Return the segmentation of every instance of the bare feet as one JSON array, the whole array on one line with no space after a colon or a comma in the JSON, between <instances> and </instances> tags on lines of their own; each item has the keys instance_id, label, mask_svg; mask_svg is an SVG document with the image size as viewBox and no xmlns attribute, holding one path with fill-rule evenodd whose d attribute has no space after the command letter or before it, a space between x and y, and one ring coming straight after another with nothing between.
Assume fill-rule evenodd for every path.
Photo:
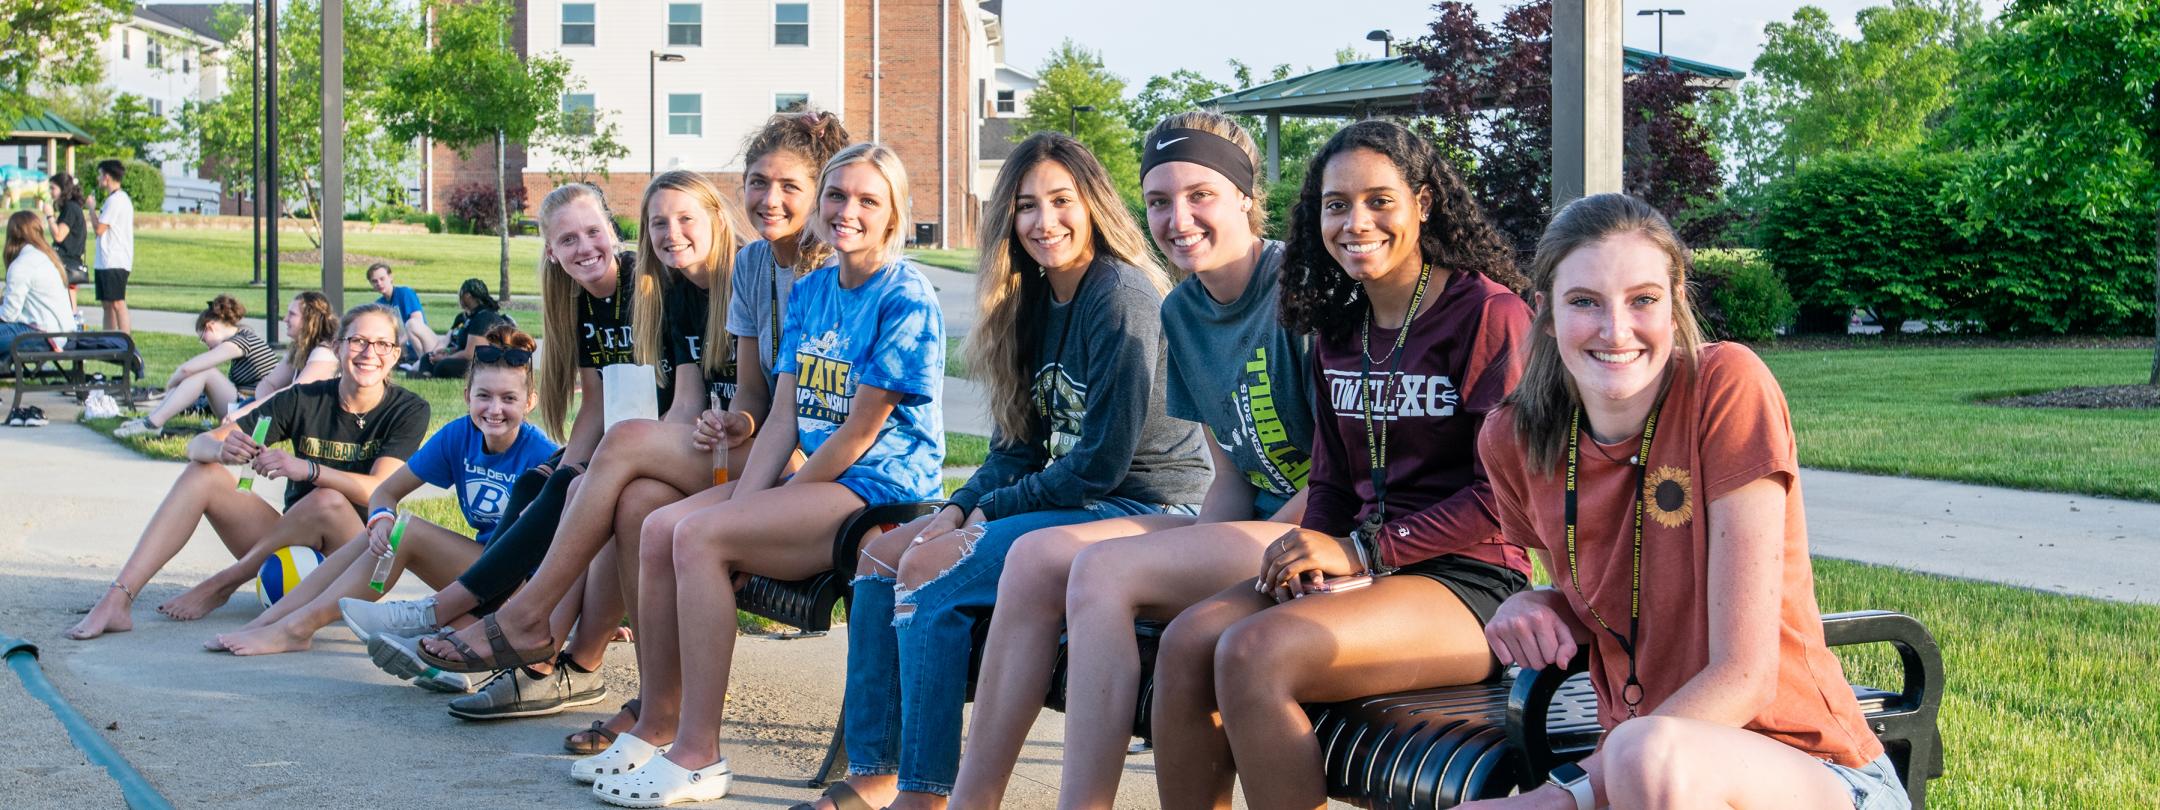
<instances>
[{"instance_id":1,"label":"bare feet","mask_svg":"<svg viewBox=\"0 0 2160 810\"><path fill-rule=\"evenodd\" d=\"M292 631L281 623L249 631L220 635L217 640L228 650L234 654L243 656L272 654L308 650L312 643L312 633L302 634Z\"/></svg>"},{"instance_id":2,"label":"bare feet","mask_svg":"<svg viewBox=\"0 0 2160 810\"><path fill-rule=\"evenodd\" d=\"M528 624L518 621L505 610L494 614L504 638L510 646L510 650L493 650L487 635L485 622L474 622L455 632L455 637L483 656L546 648L552 650L557 646L549 636L544 615L539 621ZM466 660L448 640L432 636L420 639L421 648L435 657L453 662L462 662Z\"/></svg>"},{"instance_id":3,"label":"bare feet","mask_svg":"<svg viewBox=\"0 0 2160 810\"><path fill-rule=\"evenodd\" d=\"M238 585L224 585L207 580L157 607L158 612L174 620L189 621L201 618L225 604L237 589Z\"/></svg>"},{"instance_id":4,"label":"bare feet","mask_svg":"<svg viewBox=\"0 0 2160 810\"><path fill-rule=\"evenodd\" d=\"M627 643L636 641L635 640L632 628L628 626L619 626L614 630L610 643L623 642Z\"/></svg>"},{"instance_id":5,"label":"bare feet","mask_svg":"<svg viewBox=\"0 0 2160 810\"><path fill-rule=\"evenodd\" d=\"M132 629L131 603L133 599L123 588L116 586L108 588L105 594L83 619L65 632L66 637L77 640L88 640L107 633L127 632Z\"/></svg>"},{"instance_id":6,"label":"bare feet","mask_svg":"<svg viewBox=\"0 0 2160 810\"><path fill-rule=\"evenodd\" d=\"M203 646L206 651L215 652L228 652L230 651L225 642L226 634L221 634L203 642Z\"/></svg>"}]
</instances>

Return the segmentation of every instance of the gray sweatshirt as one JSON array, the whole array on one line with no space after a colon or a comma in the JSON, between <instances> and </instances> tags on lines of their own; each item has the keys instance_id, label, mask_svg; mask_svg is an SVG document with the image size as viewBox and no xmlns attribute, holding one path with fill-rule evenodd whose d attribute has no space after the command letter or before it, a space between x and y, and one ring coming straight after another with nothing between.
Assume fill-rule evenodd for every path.
<instances>
[{"instance_id":1,"label":"gray sweatshirt","mask_svg":"<svg viewBox=\"0 0 2160 810\"><path fill-rule=\"evenodd\" d=\"M1199 504L1211 477L1197 424L1169 417L1164 410L1167 358L1158 314L1162 299L1141 271L1103 256L1092 263L1072 300L1023 317L1042 317L1041 341L1035 349L1039 369L1028 393L1038 413L1047 408L1048 418L1038 417L1036 436L1016 442L995 431L987 461L951 499L966 512L980 507L988 520L1048 509L1076 508L1107 495L1160 505Z\"/></svg>"}]
</instances>

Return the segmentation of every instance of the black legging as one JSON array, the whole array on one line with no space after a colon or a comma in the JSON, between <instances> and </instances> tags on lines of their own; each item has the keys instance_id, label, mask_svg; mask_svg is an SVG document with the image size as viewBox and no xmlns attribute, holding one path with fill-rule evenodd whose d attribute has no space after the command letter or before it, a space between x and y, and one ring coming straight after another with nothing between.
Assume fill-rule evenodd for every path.
<instances>
[{"instance_id":1,"label":"black legging","mask_svg":"<svg viewBox=\"0 0 2160 810\"><path fill-rule=\"evenodd\" d=\"M473 615L493 613L541 564L553 540L567 500L569 486L581 472L577 469L561 466L559 462L552 473L544 475L535 469L522 474L514 484L506 514L515 514L515 518L498 525L497 531L481 555L457 580L480 601Z\"/></svg>"}]
</instances>

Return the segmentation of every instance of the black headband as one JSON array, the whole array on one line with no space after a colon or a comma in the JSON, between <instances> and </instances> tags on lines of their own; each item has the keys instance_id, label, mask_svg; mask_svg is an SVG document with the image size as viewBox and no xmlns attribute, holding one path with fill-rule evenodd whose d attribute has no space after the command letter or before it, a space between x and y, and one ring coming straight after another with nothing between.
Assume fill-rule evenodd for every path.
<instances>
[{"instance_id":1,"label":"black headband","mask_svg":"<svg viewBox=\"0 0 2160 810\"><path fill-rule=\"evenodd\" d=\"M1187 162L1213 169L1228 178L1237 189L1249 195L1254 191L1255 169L1247 152L1228 139L1203 130L1176 128L1162 131L1143 144L1142 177L1159 164L1174 162Z\"/></svg>"}]
</instances>

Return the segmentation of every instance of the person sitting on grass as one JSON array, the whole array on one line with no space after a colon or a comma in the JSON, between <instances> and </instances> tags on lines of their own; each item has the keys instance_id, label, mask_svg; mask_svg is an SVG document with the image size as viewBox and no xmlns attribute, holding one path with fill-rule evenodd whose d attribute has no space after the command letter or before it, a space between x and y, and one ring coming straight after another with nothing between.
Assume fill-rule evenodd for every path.
<instances>
[{"instance_id":1,"label":"person sitting on grass","mask_svg":"<svg viewBox=\"0 0 2160 810\"><path fill-rule=\"evenodd\" d=\"M239 586L253 579L262 561L279 548L296 545L334 551L363 528L360 512L377 486L406 462L426 435L430 410L424 398L388 383L400 338L395 311L370 303L347 312L339 337L342 372L339 378L288 387L247 417L194 437L185 450L190 461L158 507L119 574L86 617L66 633L79 640L132 629L131 603L155 574L181 550L204 518L239 561L157 609L174 620L196 620L222 605ZM225 465L247 464L261 477L287 479L283 514L250 490L238 488L238 479ZM251 435L261 420L269 421L262 443ZM270 446L289 440L290 450Z\"/></svg>"},{"instance_id":2,"label":"person sitting on grass","mask_svg":"<svg viewBox=\"0 0 2160 810\"><path fill-rule=\"evenodd\" d=\"M528 335L505 325L479 345L463 390L469 417L449 422L426 441L405 466L392 473L370 496L368 520L361 536L339 548L282 599L238 631L220 635L206 646L244 656L307 650L315 631L339 618L339 600L349 598L372 601L382 594L369 586L376 564L390 548L388 538L401 501L425 483L455 492L461 512L476 534L469 539L443 526L416 517L410 520L395 551L393 567L383 584L386 591L404 570L411 569L433 588L446 587L478 557L504 515L512 482L522 473L548 459L558 446L525 419L534 405L532 363L536 342ZM354 632L366 641L366 628L355 625ZM464 691L465 678L450 679Z\"/></svg>"},{"instance_id":3,"label":"person sitting on grass","mask_svg":"<svg viewBox=\"0 0 2160 810\"><path fill-rule=\"evenodd\" d=\"M485 282L477 278L467 278L460 287L459 300L461 311L453 321L442 344L424 356L415 372L416 376L463 378L475 349L483 343L482 338L504 323L515 327L514 321L500 311L499 304L490 294Z\"/></svg>"},{"instance_id":4,"label":"person sitting on grass","mask_svg":"<svg viewBox=\"0 0 2160 810\"><path fill-rule=\"evenodd\" d=\"M231 295L217 295L195 321L196 336L208 349L181 363L166 380L164 399L147 415L120 424L113 432L114 437L153 436L161 434L170 419L199 404L206 404L212 416L222 421L240 398L242 389L252 389L275 369L280 359L259 334L241 325L245 316L245 306ZM218 364L228 364L227 370L219 371Z\"/></svg>"},{"instance_id":5,"label":"person sitting on grass","mask_svg":"<svg viewBox=\"0 0 2160 810\"><path fill-rule=\"evenodd\" d=\"M1606 193L1573 202L1557 214L1540 239L1532 270L1536 312L1522 385L1485 423L1479 440L1506 538L1538 554L1556 587L1519 593L1502 604L1485 631L1497 660L1531 669L1564 665L1585 648L1605 734L1597 754L1553 769L1546 785L1512 798L1463 805L1478 808L1729 806L1906 810L1910 800L1825 640L1812 577L1792 417L1779 384L1759 357L1740 343L1703 343L1687 285L1688 250L1656 209L1634 197Z\"/></svg>"},{"instance_id":6,"label":"person sitting on grass","mask_svg":"<svg viewBox=\"0 0 2160 810\"><path fill-rule=\"evenodd\" d=\"M370 265L366 272L367 281L381 295L375 303L395 309L401 319L401 325L406 335L401 351L401 361L415 362L435 349L441 339L426 323L423 305L416 291L409 287L395 285L392 270L387 263L377 262Z\"/></svg>"},{"instance_id":7,"label":"person sitting on grass","mask_svg":"<svg viewBox=\"0 0 2160 810\"><path fill-rule=\"evenodd\" d=\"M271 396L292 385L321 381L338 376L338 349L334 346L339 322L325 295L315 291L304 291L294 296L282 322L291 341L285 354L280 357L276 366L257 383L255 396L232 409L225 417L225 422L232 422L254 409Z\"/></svg>"}]
</instances>

